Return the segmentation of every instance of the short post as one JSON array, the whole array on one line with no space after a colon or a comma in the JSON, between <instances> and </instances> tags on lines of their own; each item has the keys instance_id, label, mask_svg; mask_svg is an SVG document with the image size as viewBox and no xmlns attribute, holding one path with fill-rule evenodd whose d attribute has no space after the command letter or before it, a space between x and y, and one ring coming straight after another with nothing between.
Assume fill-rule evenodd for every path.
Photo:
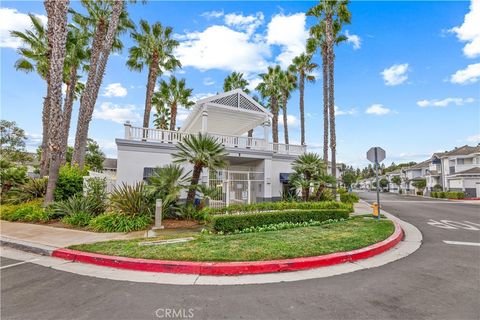
<instances>
[{"instance_id":1,"label":"short post","mask_svg":"<svg viewBox=\"0 0 480 320\"><path fill-rule=\"evenodd\" d=\"M131 129L132 125L131 125L130 121L126 121L124 124L125 134L125 139L129 140L131 137Z\"/></svg>"},{"instance_id":2,"label":"short post","mask_svg":"<svg viewBox=\"0 0 480 320\"><path fill-rule=\"evenodd\" d=\"M162 224L162 201L161 199L157 199L156 201L155 214L155 224L153 228L151 229L154 230L163 229L164 227Z\"/></svg>"}]
</instances>

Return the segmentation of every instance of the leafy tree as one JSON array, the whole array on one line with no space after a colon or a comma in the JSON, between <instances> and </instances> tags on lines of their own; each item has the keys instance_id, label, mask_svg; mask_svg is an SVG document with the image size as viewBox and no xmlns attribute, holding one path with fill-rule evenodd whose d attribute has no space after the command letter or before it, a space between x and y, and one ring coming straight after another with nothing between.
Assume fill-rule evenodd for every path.
<instances>
[{"instance_id":1,"label":"leafy tree","mask_svg":"<svg viewBox=\"0 0 480 320\"><path fill-rule=\"evenodd\" d=\"M187 205L192 205L194 201L195 195L202 170L205 168L212 170L220 169L227 165L226 160L228 153L222 145L215 138L201 134L195 135L190 135L177 144L177 153L173 154L174 163L189 163L193 165L193 170L190 185L187 196Z\"/></svg>"},{"instance_id":2,"label":"leafy tree","mask_svg":"<svg viewBox=\"0 0 480 320\"><path fill-rule=\"evenodd\" d=\"M133 32L131 36L136 45L129 49L129 58L126 63L131 70L142 71L145 65L148 69L148 76L146 90L145 108L144 113L143 127L148 128L150 121L150 116L152 105L152 97L154 93L154 88L158 77L162 75L165 71L172 71L181 66L180 61L174 57L173 50L180 44L174 39L172 39L173 31L172 27L164 27L159 21L151 25L145 20L140 20L140 32Z\"/></svg>"},{"instance_id":3,"label":"leafy tree","mask_svg":"<svg viewBox=\"0 0 480 320\"><path fill-rule=\"evenodd\" d=\"M426 184L426 179L420 179L422 180L417 180L412 183L413 186L418 189L418 190L423 192L424 188L425 190Z\"/></svg>"},{"instance_id":4,"label":"leafy tree","mask_svg":"<svg viewBox=\"0 0 480 320\"><path fill-rule=\"evenodd\" d=\"M391 180L391 182L398 186L398 187L400 191L400 188L402 181L400 176L393 176Z\"/></svg>"},{"instance_id":5,"label":"leafy tree","mask_svg":"<svg viewBox=\"0 0 480 320\"><path fill-rule=\"evenodd\" d=\"M304 90L305 80L309 82L315 82L315 77L312 72L319 66L315 63L311 62L312 56L303 52L302 54L294 58L290 67L289 66L289 70L297 74L299 83L298 84L299 89L300 93L300 99L299 103L300 113L301 137L301 144L305 146L305 123L304 100Z\"/></svg>"},{"instance_id":6,"label":"leafy tree","mask_svg":"<svg viewBox=\"0 0 480 320\"><path fill-rule=\"evenodd\" d=\"M2 199L6 193L12 188L21 185L27 181L27 167L20 167L13 165L13 163L6 160L2 158L0 161L0 181L1 187L0 194Z\"/></svg>"},{"instance_id":7,"label":"leafy tree","mask_svg":"<svg viewBox=\"0 0 480 320\"><path fill-rule=\"evenodd\" d=\"M17 122L5 120L0 120L0 155L2 160L10 162L20 163L24 163L31 160L31 158L26 151L25 146L25 142L27 139L24 130L17 126L16 123Z\"/></svg>"},{"instance_id":8,"label":"leafy tree","mask_svg":"<svg viewBox=\"0 0 480 320\"><path fill-rule=\"evenodd\" d=\"M100 147L97 142L90 138L88 140L86 155L85 158L85 162L86 164L91 170L96 171L102 171L103 169L103 163L105 159L105 155L104 153L100 148Z\"/></svg>"},{"instance_id":9,"label":"leafy tree","mask_svg":"<svg viewBox=\"0 0 480 320\"><path fill-rule=\"evenodd\" d=\"M240 89L246 93L250 93L249 89L247 87L249 83L248 82L243 76L243 73L235 72L233 72L227 76L224 80L223 88L224 92L230 91L236 89Z\"/></svg>"},{"instance_id":10,"label":"leafy tree","mask_svg":"<svg viewBox=\"0 0 480 320\"><path fill-rule=\"evenodd\" d=\"M388 183L389 184L387 179L386 178L382 178L381 180L380 178L379 184L380 188L384 189L388 187Z\"/></svg>"},{"instance_id":11,"label":"leafy tree","mask_svg":"<svg viewBox=\"0 0 480 320\"><path fill-rule=\"evenodd\" d=\"M346 188L351 188L352 184L354 184L356 180L356 177L354 173L350 171L347 171L343 173L342 177L342 181Z\"/></svg>"}]
</instances>

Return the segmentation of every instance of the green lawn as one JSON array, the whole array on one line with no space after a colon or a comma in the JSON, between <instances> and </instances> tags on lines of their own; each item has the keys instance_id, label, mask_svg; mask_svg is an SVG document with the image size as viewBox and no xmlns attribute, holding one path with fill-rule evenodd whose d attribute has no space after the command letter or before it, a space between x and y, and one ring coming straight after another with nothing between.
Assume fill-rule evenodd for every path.
<instances>
[{"instance_id":1,"label":"green lawn","mask_svg":"<svg viewBox=\"0 0 480 320\"><path fill-rule=\"evenodd\" d=\"M336 252L353 250L367 246L383 240L390 236L394 231L394 225L390 220L384 220L376 221L370 218L358 217L321 226L298 228L276 231L242 234L220 235L208 235L196 233L188 233L173 235L167 235L159 238L109 241L90 244L76 245L69 247L72 249L103 254L151 259L194 261L244 261L267 260L321 255ZM195 240L186 243L170 244L154 246L139 246L137 242L189 236L193 236Z\"/></svg>"}]
</instances>

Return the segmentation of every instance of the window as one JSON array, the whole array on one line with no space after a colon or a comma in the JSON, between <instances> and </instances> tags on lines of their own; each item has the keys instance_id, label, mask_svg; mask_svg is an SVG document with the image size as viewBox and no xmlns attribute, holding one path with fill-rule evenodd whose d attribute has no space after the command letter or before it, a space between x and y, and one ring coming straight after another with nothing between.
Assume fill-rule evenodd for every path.
<instances>
[{"instance_id":1,"label":"window","mask_svg":"<svg viewBox=\"0 0 480 320\"><path fill-rule=\"evenodd\" d=\"M457 159L457 165L463 165L464 163L464 159Z\"/></svg>"}]
</instances>

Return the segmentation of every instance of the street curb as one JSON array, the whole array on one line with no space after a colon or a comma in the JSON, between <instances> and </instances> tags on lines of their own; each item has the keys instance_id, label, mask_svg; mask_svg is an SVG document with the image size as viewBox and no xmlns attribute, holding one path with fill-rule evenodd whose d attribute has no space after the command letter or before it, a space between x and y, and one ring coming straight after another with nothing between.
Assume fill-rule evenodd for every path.
<instances>
[{"instance_id":1,"label":"street curb","mask_svg":"<svg viewBox=\"0 0 480 320\"><path fill-rule=\"evenodd\" d=\"M58 248L40 244L26 241L2 236L0 238L0 245L27 252L45 256L52 256L52 253Z\"/></svg>"},{"instance_id":2,"label":"street curb","mask_svg":"<svg viewBox=\"0 0 480 320\"><path fill-rule=\"evenodd\" d=\"M195 262L143 259L104 255L67 249L57 249L52 252L52 256L74 262L78 262L110 267L140 271L182 274L211 275L232 275L258 274L302 270L335 265L369 258L384 252L390 249L396 245L402 240L404 233L398 222L392 220L395 226L395 231L390 237L378 243L359 249L346 252L341 252L319 256L311 257L264 261L242 262Z\"/></svg>"}]
</instances>

